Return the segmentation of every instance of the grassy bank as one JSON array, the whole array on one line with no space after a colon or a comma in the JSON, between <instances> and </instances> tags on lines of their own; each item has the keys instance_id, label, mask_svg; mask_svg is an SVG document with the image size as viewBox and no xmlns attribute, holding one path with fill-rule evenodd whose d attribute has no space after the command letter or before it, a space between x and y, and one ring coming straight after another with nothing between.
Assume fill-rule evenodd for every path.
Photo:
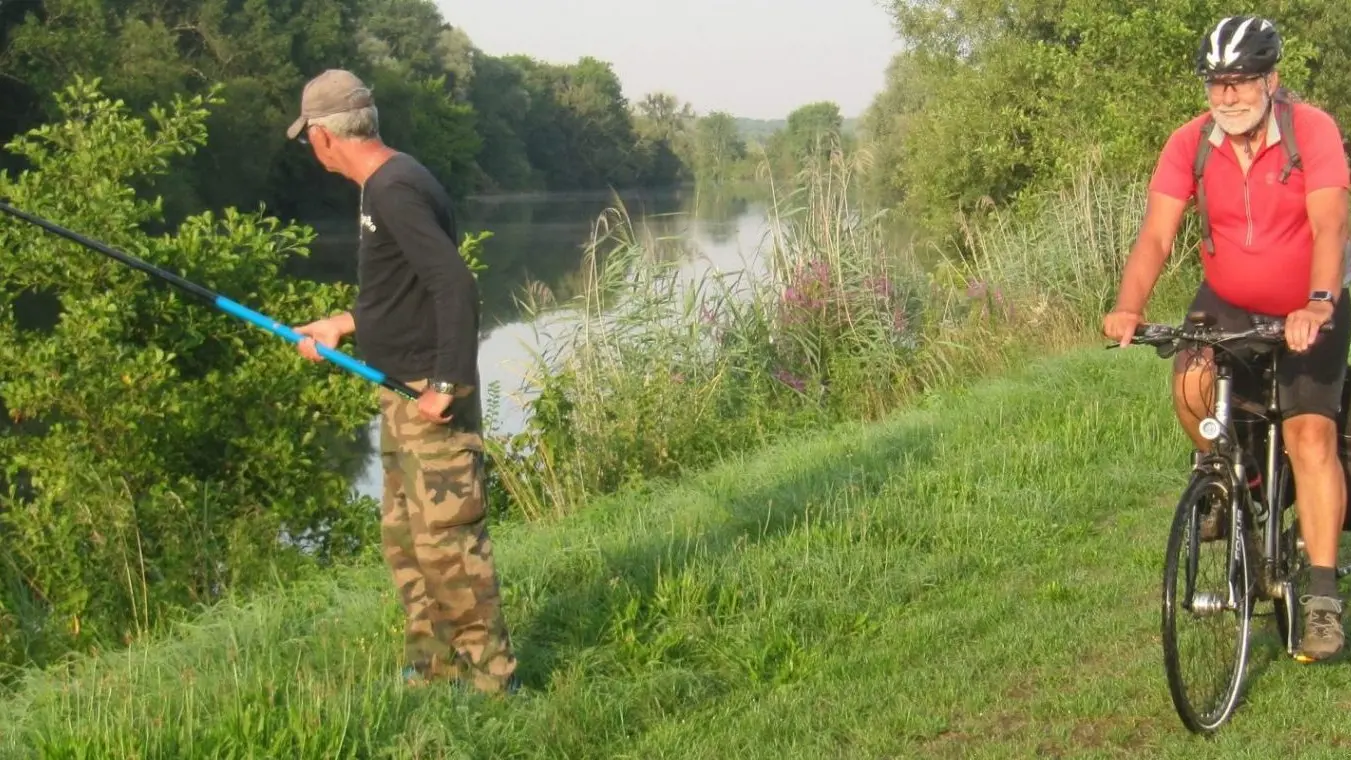
<instances>
[{"instance_id":1,"label":"grassy bank","mask_svg":"<svg viewBox=\"0 0 1351 760\"><path fill-rule=\"evenodd\" d=\"M1191 740L1171 713L1160 663L1157 589L1170 508L1183 480L1186 447L1167 410L1165 364L1146 349L1107 352L1095 348L1022 366L1017 373L938 396L875 424L852 423L743 457L636 502L612 498L548 527L516 524L495 533L526 691L501 703L435 689L407 692L397 685L397 611L383 569L365 568L294 587L241 608L223 607L167 640L77 665L69 674L33 675L17 697L0 704L0 756L89 757L681 757L1247 757L1340 755L1351 738L1342 721L1351 674L1345 666L1303 667L1270 656L1275 639L1264 631L1251 700L1217 742Z\"/></svg>"}]
</instances>

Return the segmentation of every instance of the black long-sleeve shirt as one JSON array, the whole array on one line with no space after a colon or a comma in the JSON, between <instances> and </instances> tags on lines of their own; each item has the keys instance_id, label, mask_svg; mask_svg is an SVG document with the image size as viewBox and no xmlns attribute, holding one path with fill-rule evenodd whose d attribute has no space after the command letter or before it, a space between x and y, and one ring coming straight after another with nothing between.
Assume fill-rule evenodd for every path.
<instances>
[{"instance_id":1,"label":"black long-sleeve shirt","mask_svg":"<svg viewBox=\"0 0 1351 760\"><path fill-rule=\"evenodd\" d=\"M360 242L358 249L358 295L354 314L357 347L369 364L392 377L405 382L426 379L476 387L480 313L477 283L458 251L456 225L447 193L433 175L414 158L400 152L386 161L367 180L362 191Z\"/></svg>"}]
</instances>

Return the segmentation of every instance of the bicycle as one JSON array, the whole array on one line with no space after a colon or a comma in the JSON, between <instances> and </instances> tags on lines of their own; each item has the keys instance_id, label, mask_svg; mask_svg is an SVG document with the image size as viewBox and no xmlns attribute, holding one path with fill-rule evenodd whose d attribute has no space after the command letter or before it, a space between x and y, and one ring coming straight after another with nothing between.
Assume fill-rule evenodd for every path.
<instances>
[{"instance_id":1,"label":"bicycle","mask_svg":"<svg viewBox=\"0 0 1351 760\"><path fill-rule=\"evenodd\" d=\"M1301 614L1297 581L1308 567L1296 513L1293 474L1282 438L1277 391L1277 371L1285 343L1283 318L1253 317L1251 329L1228 332L1217 327L1213 316L1194 311L1178 326L1148 323L1138 327L1130 343L1154 346L1160 358L1169 358L1183 348L1211 347L1214 357L1214 412L1200 422L1200 435L1212 443L1210 453L1193 452L1191 475L1176 508L1168 540L1162 592L1162 642L1165 668L1172 704L1185 726L1195 734L1212 734L1228 721L1238 706L1246 681L1255 603L1271 601L1278 635L1288 655L1294 657L1299 647ZM1194 687L1206 687L1206 679L1189 679L1181 654L1180 623L1229 619L1237 636L1227 674L1210 680L1215 692L1207 696L1193 695ZM1245 363L1241 351L1250 355L1261 369L1260 399L1234 406L1235 369ZM1223 560L1218 583L1201 584L1199 570L1204 553L1212 547ZM1213 527L1219 535L1203 537L1203 522L1212 517L1219 508ZM1250 469L1256 469L1262 484L1254 489ZM1338 579L1351 572L1351 564L1337 569ZM1214 646L1204 647L1202 653L1214 653Z\"/></svg>"}]
</instances>

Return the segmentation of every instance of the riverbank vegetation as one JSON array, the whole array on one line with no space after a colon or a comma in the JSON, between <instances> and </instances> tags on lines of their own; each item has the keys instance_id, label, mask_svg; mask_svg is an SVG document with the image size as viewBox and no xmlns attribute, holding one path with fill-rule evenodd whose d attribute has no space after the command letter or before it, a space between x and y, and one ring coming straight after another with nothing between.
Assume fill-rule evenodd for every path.
<instances>
[{"instance_id":1,"label":"riverbank vegetation","mask_svg":"<svg viewBox=\"0 0 1351 760\"><path fill-rule=\"evenodd\" d=\"M653 238L618 209L601 221L586 258L592 274L584 290L564 305L577 325L551 337L527 381L531 414L524 432L492 439L496 470L515 510L528 519L568 515L602 493L702 469L736 453L786 437L799 437L843 421L877 419L938 389L955 387L1096 336L1145 206L1143 182L1111 176L1087 162L1069 187L1039 197L1041 212L1030 220L999 213L967 231L967 257L936 254L895 242L888 217L854 201L859 159L835 151L827 164L804 167L796 184L777 195L758 261L743 271L709 272L696 280L681 277L680 257L662 252L677 242ZM1157 286L1157 305L1165 310L1187 297L1196 266L1179 255ZM1195 234L1187 227L1179 244L1185 250Z\"/></svg>"}]
</instances>

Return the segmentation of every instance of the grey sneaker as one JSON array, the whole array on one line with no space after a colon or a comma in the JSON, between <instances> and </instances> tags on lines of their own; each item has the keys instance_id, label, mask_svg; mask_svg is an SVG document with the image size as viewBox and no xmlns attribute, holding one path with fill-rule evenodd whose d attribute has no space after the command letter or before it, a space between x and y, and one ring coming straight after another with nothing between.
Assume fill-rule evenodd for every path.
<instances>
[{"instance_id":1,"label":"grey sneaker","mask_svg":"<svg viewBox=\"0 0 1351 760\"><path fill-rule=\"evenodd\" d=\"M1300 601L1305 613L1304 628L1300 649L1295 658L1301 662L1312 662L1326 659L1336 654L1342 649L1344 642L1344 634L1341 618L1343 604L1341 600L1333 597L1315 596L1303 596Z\"/></svg>"}]
</instances>

